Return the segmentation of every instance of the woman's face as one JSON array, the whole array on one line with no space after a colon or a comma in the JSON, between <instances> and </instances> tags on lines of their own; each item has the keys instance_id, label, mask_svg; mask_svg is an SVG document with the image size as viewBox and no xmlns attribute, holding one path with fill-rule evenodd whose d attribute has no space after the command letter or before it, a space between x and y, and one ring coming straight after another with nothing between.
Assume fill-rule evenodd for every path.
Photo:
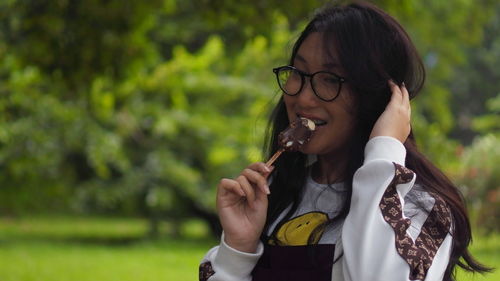
<instances>
[{"instance_id":1,"label":"woman's face","mask_svg":"<svg viewBox=\"0 0 500 281\"><path fill-rule=\"evenodd\" d=\"M344 155L347 151L347 144L353 133L355 126L355 108L354 104L355 100L350 91L348 83L343 83L341 89L340 95L334 100L330 102L326 102L318 98L314 93L311 87L310 79L306 77L304 86L300 92L294 96L284 95L284 100L286 107L289 120L292 121L299 117L305 117L311 119L317 124L316 129L309 142L301 147L301 152L308 154L314 154L327 156ZM293 63L296 68L304 72L311 74L320 71L329 71L345 77L336 57L336 55L330 56L323 50L322 33L314 32L307 37L299 48Z\"/></svg>"}]
</instances>

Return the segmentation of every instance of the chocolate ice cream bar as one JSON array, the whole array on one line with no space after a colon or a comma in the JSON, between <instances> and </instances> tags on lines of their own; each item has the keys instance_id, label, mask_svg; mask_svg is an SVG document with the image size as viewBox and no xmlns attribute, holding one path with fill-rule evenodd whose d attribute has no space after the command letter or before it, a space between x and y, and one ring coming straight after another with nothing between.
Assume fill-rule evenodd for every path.
<instances>
[{"instance_id":1,"label":"chocolate ice cream bar","mask_svg":"<svg viewBox=\"0 0 500 281\"><path fill-rule=\"evenodd\" d=\"M266 165L271 166L277 158L285 151L297 151L303 145L309 141L313 132L315 129L315 124L312 120L305 118L298 118L290 124L288 128L287 128L279 134L278 138L280 149L267 161Z\"/></svg>"}]
</instances>

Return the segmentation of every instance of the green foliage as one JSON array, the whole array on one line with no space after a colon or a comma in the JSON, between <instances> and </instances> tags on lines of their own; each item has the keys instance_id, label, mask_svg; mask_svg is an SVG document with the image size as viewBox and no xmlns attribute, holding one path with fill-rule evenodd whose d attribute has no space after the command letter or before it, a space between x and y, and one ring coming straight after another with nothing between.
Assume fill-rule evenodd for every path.
<instances>
[{"instance_id":1,"label":"green foliage","mask_svg":"<svg viewBox=\"0 0 500 281\"><path fill-rule=\"evenodd\" d=\"M169 60L173 48L179 44L184 45L190 51L194 51L202 47L210 36L220 36L227 45L232 47L228 50L232 56L243 48L247 41L262 35L268 38L276 35L270 27L275 25L277 18L286 17L293 30L299 25L316 9L329 1L325 0L290 0L285 3L278 0L254 0L250 1L208 0L199 1L187 0L166 0L164 4L164 11L156 13L157 26L151 32L151 36L158 44L161 54Z\"/></svg>"},{"instance_id":2,"label":"green foliage","mask_svg":"<svg viewBox=\"0 0 500 281\"><path fill-rule=\"evenodd\" d=\"M0 5L0 20L3 24L0 36L2 42L6 43L8 53L19 59L22 66L36 66L45 74L55 76L57 82L62 82L69 87L68 91L63 92L65 97L78 97L80 90L87 90L87 84L103 74L113 77L121 77L136 64L142 67L145 60L155 59L153 46L148 40L146 33L150 30L153 23L152 11L161 7L163 1L157 0L143 2L124 0L101 1L95 0L58 1L38 0L36 1L3 1Z\"/></svg>"},{"instance_id":3,"label":"green foliage","mask_svg":"<svg viewBox=\"0 0 500 281\"><path fill-rule=\"evenodd\" d=\"M457 98L457 89L456 85L468 80L474 70L468 70L467 74L460 71L468 63L469 57L479 50L483 50L483 40L488 40L484 37L485 27L494 19L493 15L500 10L495 1L488 0L478 1L467 0L463 1L444 1L427 0L423 1L405 1L403 5L398 1L383 1L383 7L397 18L406 29L417 46L426 67L426 85L421 93L413 102L412 112L414 117L413 126L420 147L440 168L449 169L454 165L455 153L458 144L457 139L450 138L450 134L454 132L457 123L456 118L457 112L467 110L466 104ZM489 80L482 79L483 83L495 83L495 79ZM472 97L476 95L472 92L467 92L463 94ZM484 103L486 98L478 99L477 103Z\"/></svg>"},{"instance_id":4,"label":"green foliage","mask_svg":"<svg viewBox=\"0 0 500 281\"><path fill-rule=\"evenodd\" d=\"M481 116L479 116L472 121L472 128L476 131L483 133L491 132L500 135L500 91L496 97L491 99L487 101L486 106L489 112Z\"/></svg>"},{"instance_id":5,"label":"green foliage","mask_svg":"<svg viewBox=\"0 0 500 281\"><path fill-rule=\"evenodd\" d=\"M498 183L500 182L500 135L489 134L475 139L472 145L464 150L460 160L461 165L456 176L457 182L462 189L475 214L477 225L489 232L500 230L500 187Z\"/></svg>"},{"instance_id":6,"label":"green foliage","mask_svg":"<svg viewBox=\"0 0 500 281\"><path fill-rule=\"evenodd\" d=\"M283 51L289 37L286 18L280 17L275 25L273 40L258 36L248 41L237 56L229 56L221 37L213 36L197 52L190 52L180 45L174 48L172 59L149 66L148 60L143 59L141 68L128 68L121 79L97 70L86 76L91 79L69 97L67 93L71 83L47 71L45 65L24 66L27 62L18 60L16 55L9 53L3 61L4 93L1 100L4 125L0 139L6 144L1 151L2 162L6 167L2 180L5 203L1 205L4 212L13 212L30 208L16 198L24 193L28 199L33 189L45 192L56 185L62 187L61 194L47 193L42 201L58 208L69 204L79 211L118 211L143 214L161 212L173 216L189 215L189 204L211 210L213 205L214 189L221 175L232 177L249 162L261 159L260 150L262 135L267 117L267 106L275 91L271 67L284 60ZM52 202L52 197L60 198L66 202ZM77 73L68 73L78 79L82 77ZM100 49L92 48L96 56Z\"/></svg>"},{"instance_id":7,"label":"green foliage","mask_svg":"<svg viewBox=\"0 0 500 281\"><path fill-rule=\"evenodd\" d=\"M461 153L459 164L455 177L456 181L461 187L472 208L477 225L488 232L496 231L500 231L500 184L500 140L500 93L496 97L487 101L486 105L488 112L473 119L471 123L473 129L482 134L474 139L473 143Z\"/></svg>"},{"instance_id":8,"label":"green foliage","mask_svg":"<svg viewBox=\"0 0 500 281\"><path fill-rule=\"evenodd\" d=\"M495 117L485 117L479 120L475 117L485 114L485 110L498 113L499 109L498 105L494 106L494 98L498 99L499 92L500 70L498 66L500 63L500 3L497 3L491 10L494 15L489 20L484 28L484 35L479 46L475 48L467 47L466 52L467 59L466 63L457 68L454 79L450 80L449 85L454 97L451 103L451 107L457 120L457 125L454 130L453 135L460 139L465 143L469 143L473 139L477 132L484 133L495 128ZM485 101L490 100L488 105ZM495 129L498 130L498 124Z\"/></svg>"}]
</instances>

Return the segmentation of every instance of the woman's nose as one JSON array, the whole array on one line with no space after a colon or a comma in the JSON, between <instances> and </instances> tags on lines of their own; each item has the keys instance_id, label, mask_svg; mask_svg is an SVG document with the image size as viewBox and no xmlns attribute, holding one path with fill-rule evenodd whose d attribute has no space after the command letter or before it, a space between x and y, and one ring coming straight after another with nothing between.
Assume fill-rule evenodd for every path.
<instances>
[{"instance_id":1,"label":"woman's nose","mask_svg":"<svg viewBox=\"0 0 500 281\"><path fill-rule=\"evenodd\" d=\"M303 86L297 97L299 102L303 105L316 105L318 100L318 96L317 98L312 87L312 85L310 77L305 77Z\"/></svg>"}]
</instances>

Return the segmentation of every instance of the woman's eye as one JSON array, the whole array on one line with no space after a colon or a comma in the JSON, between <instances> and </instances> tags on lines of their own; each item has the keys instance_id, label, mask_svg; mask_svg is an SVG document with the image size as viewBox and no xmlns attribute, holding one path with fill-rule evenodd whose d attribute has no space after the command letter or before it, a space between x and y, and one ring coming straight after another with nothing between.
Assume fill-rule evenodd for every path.
<instances>
[{"instance_id":1,"label":"woman's eye","mask_svg":"<svg viewBox=\"0 0 500 281\"><path fill-rule=\"evenodd\" d=\"M334 78L327 78L323 79L324 82L332 84L337 84L339 83L338 79Z\"/></svg>"},{"instance_id":2,"label":"woman's eye","mask_svg":"<svg viewBox=\"0 0 500 281\"><path fill-rule=\"evenodd\" d=\"M301 75L296 71L293 71L290 76L292 79L300 79Z\"/></svg>"}]
</instances>

